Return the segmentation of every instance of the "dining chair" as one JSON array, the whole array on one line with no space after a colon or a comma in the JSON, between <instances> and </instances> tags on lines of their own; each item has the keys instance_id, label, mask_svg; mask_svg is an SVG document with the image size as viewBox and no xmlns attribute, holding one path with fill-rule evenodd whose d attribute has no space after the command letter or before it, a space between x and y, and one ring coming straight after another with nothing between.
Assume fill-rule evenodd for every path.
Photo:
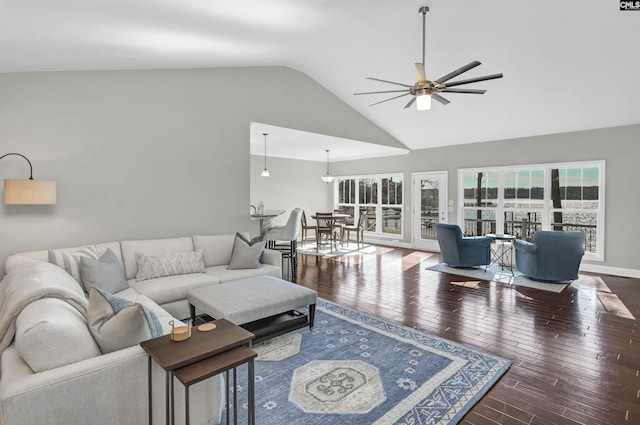
<instances>
[{"instance_id":1,"label":"dining chair","mask_svg":"<svg viewBox=\"0 0 640 425\"><path fill-rule=\"evenodd\" d=\"M345 235L344 226L347 225L349 217L336 217L336 215L348 215L347 211L343 209L334 209L333 213L335 221L334 222L334 228L338 235L339 233L339 239L343 248L344 244L344 237Z\"/></svg>"},{"instance_id":2,"label":"dining chair","mask_svg":"<svg viewBox=\"0 0 640 425\"><path fill-rule=\"evenodd\" d=\"M333 252L333 246L336 241L335 232L335 218L332 213L318 213L318 211L315 215L316 221L316 226L315 230L316 234L316 252L319 252L319 248L322 242L324 235L326 240L328 240L330 247L330 252Z\"/></svg>"},{"instance_id":3,"label":"dining chair","mask_svg":"<svg viewBox=\"0 0 640 425\"><path fill-rule=\"evenodd\" d=\"M307 220L305 211L303 210L301 218L301 243L305 244L303 243L306 241L311 240L308 236L308 231L311 230L315 233L316 225L311 225L307 224ZM316 239L315 236L314 234L314 239Z\"/></svg>"},{"instance_id":4,"label":"dining chair","mask_svg":"<svg viewBox=\"0 0 640 425\"><path fill-rule=\"evenodd\" d=\"M344 225L342 228L344 236L344 241L349 242L350 240L350 232L356 232L356 238L358 249L360 249L361 242L364 246L364 239L363 241L364 233L364 221L365 215L361 213L358 218L358 221L356 225Z\"/></svg>"}]
</instances>

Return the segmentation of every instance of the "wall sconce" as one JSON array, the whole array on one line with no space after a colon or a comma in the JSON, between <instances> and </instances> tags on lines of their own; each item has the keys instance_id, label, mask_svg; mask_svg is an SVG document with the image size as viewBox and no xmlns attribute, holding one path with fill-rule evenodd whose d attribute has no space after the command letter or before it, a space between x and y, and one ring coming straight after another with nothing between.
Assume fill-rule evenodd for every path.
<instances>
[{"instance_id":1,"label":"wall sconce","mask_svg":"<svg viewBox=\"0 0 640 425\"><path fill-rule=\"evenodd\" d=\"M14 155L20 156L28 162L30 169L30 176L28 180L16 180L4 179L4 203L15 205L45 205L56 204L57 200L56 185L56 181L41 181L33 179L33 175L32 164L26 156L18 153L8 153L0 156L0 160L7 156Z\"/></svg>"}]
</instances>

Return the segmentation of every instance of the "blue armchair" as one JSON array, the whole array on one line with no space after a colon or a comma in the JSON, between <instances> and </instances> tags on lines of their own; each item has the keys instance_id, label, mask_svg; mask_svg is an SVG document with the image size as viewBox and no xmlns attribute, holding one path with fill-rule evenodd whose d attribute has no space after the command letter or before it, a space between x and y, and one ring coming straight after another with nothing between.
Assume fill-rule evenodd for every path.
<instances>
[{"instance_id":1,"label":"blue armchair","mask_svg":"<svg viewBox=\"0 0 640 425\"><path fill-rule=\"evenodd\" d=\"M515 240L516 258L517 269L527 277L537 280L556 282L573 280L577 279L581 259L584 253L585 233L578 231L536 231L533 236L533 243L520 240Z\"/></svg>"},{"instance_id":2,"label":"blue armchair","mask_svg":"<svg viewBox=\"0 0 640 425\"><path fill-rule=\"evenodd\" d=\"M459 226L455 225L440 223L435 223L435 229L443 260L447 264L452 267L466 267L483 266L490 263L490 248L491 240L486 237L464 237Z\"/></svg>"}]
</instances>

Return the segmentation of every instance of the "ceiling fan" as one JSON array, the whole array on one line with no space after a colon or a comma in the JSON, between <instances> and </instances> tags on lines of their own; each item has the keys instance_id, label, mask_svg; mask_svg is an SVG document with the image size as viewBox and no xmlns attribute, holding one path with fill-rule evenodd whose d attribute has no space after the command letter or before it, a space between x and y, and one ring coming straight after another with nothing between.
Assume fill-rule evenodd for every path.
<instances>
[{"instance_id":1,"label":"ceiling fan","mask_svg":"<svg viewBox=\"0 0 640 425\"><path fill-rule=\"evenodd\" d=\"M460 89L452 87L504 77L502 73L473 78L451 82L449 80L480 65L480 61L474 61L462 67L457 69L434 81L427 80L425 73L425 35L426 15L429 11L429 7L424 6L419 8L419 12L422 16L423 23L422 52L422 63L415 63L418 80L415 84L411 85L370 77L367 77L367 79L404 87L402 90L392 90L369 92L354 93L354 95L359 95L389 93L404 93L369 105L372 106L408 95L412 96L411 100L406 104L405 109L411 107L415 101L417 110L422 111L430 109L432 98L444 105L451 103L447 99L437 93L444 92L451 93L484 94L487 90L471 89Z\"/></svg>"}]
</instances>

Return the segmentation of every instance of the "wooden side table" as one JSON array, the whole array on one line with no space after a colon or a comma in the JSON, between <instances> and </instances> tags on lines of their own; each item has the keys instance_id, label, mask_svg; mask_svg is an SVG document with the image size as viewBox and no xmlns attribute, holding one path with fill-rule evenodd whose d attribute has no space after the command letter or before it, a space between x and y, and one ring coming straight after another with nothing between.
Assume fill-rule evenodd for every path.
<instances>
[{"instance_id":1,"label":"wooden side table","mask_svg":"<svg viewBox=\"0 0 640 425\"><path fill-rule=\"evenodd\" d=\"M152 425L152 358L166 371L165 396L165 424L174 424L175 419L173 387L173 378L176 370L182 368L244 345L250 345L254 337L254 334L224 319L213 321L217 325L214 330L206 332L198 331L197 328L192 328L192 337L184 341L172 341L169 334L139 343L149 356L148 367L149 406L149 424Z\"/></svg>"},{"instance_id":2,"label":"wooden side table","mask_svg":"<svg viewBox=\"0 0 640 425\"><path fill-rule=\"evenodd\" d=\"M254 359L258 354L247 346L240 346L176 370L174 371L174 375L185 387L185 424L189 425L189 387L201 381L223 372L226 372L226 424L230 424L229 381L229 370L233 369L233 374L234 424L237 425L238 421L237 406L237 381L236 368L244 363L248 363L248 425L255 425L255 396Z\"/></svg>"}]
</instances>

